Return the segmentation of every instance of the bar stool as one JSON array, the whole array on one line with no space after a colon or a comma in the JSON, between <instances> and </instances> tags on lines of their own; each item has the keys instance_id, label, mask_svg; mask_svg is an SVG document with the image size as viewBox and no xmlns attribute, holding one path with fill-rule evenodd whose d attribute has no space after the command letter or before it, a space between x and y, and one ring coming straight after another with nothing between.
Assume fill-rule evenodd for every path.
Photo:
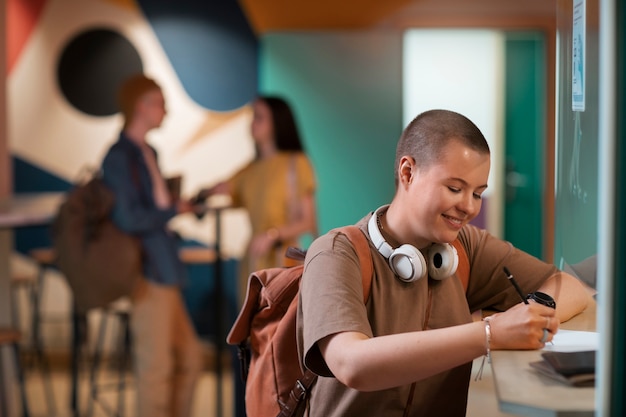
<instances>
[{"instance_id":1,"label":"bar stool","mask_svg":"<svg viewBox=\"0 0 626 417\"><path fill-rule=\"evenodd\" d=\"M217 256L215 250L211 248L203 247L190 246L179 249L179 257L182 262L186 265L203 264L209 264L215 262Z\"/></svg>"},{"instance_id":2,"label":"bar stool","mask_svg":"<svg viewBox=\"0 0 626 417\"><path fill-rule=\"evenodd\" d=\"M50 248L36 248L28 252L30 258L36 262L38 271L36 276L21 274L17 274L11 278L11 283L12 289L16 290L22 288L26 290L29 298L30 324L30 347L33 351L33 366L38 367L42 374L46 400L49 415L56 415L56 406L51 379L50 366L47 355L45 353L41 330L42 315L41 306L41 297L44 291L45 279L45 274L55 266L56 255L54 249ZM18 324L19 316L17 308L17 303L13 303L14 308L13 315L15 319L14 326L19 328Z\"/></svg>"},{"instance_id":3,"label":"bar stool","mask_svg":"<svg viewBox=\"0 0 626 417\"><path fill-rule=\"evenodd\" d=\"M26 394L22 366L21 368L19 343L21 337L20 332L12 328L0 328L0 347L10 347L13 352L16 374L18 381L21 400L22 416L29 417L30 415ZM2 368L2 359L0 356L0 415L8 415L7 404L7 400L4 396L8 389L9 384L5 383L4 378L4 371Z\"/></svg>"},{"instance_id":4,"label":"bar stool","mask_svg":"<svg viewBox=\"0 0 626 417\"><path fill-rule=\"evenodd\" d=\"M45 283L45 277L46 273L55 267L55 263L56 255L54 249L50 248L37 248L29 251L29 256L36 262L38 270L36 280L30 284L31 318L32 333L31 335L32 343L38 357L42 359L47 363L45 360L41 330L42 313L41 308L41 298L44 291ZM23 282L25 278L21 278Z\"/></svg>"},{"instance_id":5,"label":"bar stool","mask_svg":"<svg viewBox=\"0 0 626 417\"><path fill-rule=\"evenodd\" d=\"M216 251L212 248L197 246L185 246L178 249L179 258L184 265L190 278L197 272L197 268L203 269L211 265L214 265L217 258ZM190 309L189 313L192 320L200 329L211 326L210 321L212 319L209 315L205 315L200 312ZM193 306L194 300L199 303L199 299L195 296L200 293L194 293L189 301Z\"/></svg>"},{"instance_id":6,"label":"bar stool","mask_svg":"<svg viewBox=\"0 0 626 417\"><path fill-rule=\"evenodd\" d=\"M10 284L12 292L12 299L13 301L11 306L12 318L12 325L17 329L21 329L22 320L21 320L20 300L17 298L20 291L24 291L28 299L29 305L32 309L33 293L35 291L36 279L32 274L20 272L11 271ZM32 321L32 311L29 315Z\"/></svg>"},{"instance_id":7,"label":"bar stool","mask_svg":"<svg viewBox=\"0 0 626 417\"><path fill-rule=\"evenodd\" d=\"M96 343L94 349L89 377L89 384L88 405L86 416L92 416L94 412L94 405L97 403L107 415L120 417L124 415L125 405L126 379L126 372L130 369L132 354L131 350L130 311L128 307L117 304L101 310L101 315ZM108 324L111 319L116 319L119 325L119 330L116 342L116 349L110 357L117 363L114 367L119 375L116 383L104 383L99 381L99 377L105 358L104 348L108 332ZM115 388L117 392L117 405L116 410L99 396L106 390Z\"/></svg>"}]
</instances>

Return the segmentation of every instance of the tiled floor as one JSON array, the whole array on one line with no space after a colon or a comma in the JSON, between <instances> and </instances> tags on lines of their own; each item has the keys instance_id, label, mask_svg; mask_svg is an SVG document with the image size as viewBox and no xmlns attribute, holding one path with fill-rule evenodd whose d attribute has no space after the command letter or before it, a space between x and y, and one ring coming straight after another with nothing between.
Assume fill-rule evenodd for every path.
<instances>
[{"instance_id":1,"label":"tiled floor","mask_svg":"<svg viewBox=\"0 0 626 417\"><path fill-rule=\"evenodd\" d=\"M32 417L73 417L70 408L70 381L68 373L57 370L52 373L52 382L55 398L56 413L51 414L47 404L41 377L38 373L31 372L27 373L27 393ZM218 387L214 372L205 372L199 382L193 408L193 417L217 417L215 400ZM232 380L231 375L229 371L223 378L222 387L224 396L222 417L228 417L232 415L233 406L231 402L232 394ZM134 391L131 377L127 378L129 383L124 400L124 409L123 416L130 417L135 416L134 405ZM81 416L88 416L89 405L87 389L88 389L86 376L81 379L79 388ZM103 404L113 411L117 411L117 392L109 388L99 396ZM117 414L107 414L106 409L98 403L94 403L92 417L100 417L113 416ZM102 378L103 383L113 382L116 375L107 375Z\"/></svg>"},{"instance_id":2,"label":"tiled floor","mask_svg":"<svg viewBox=\"0 0 626 417\"><path fill-rule=\"evenodd\" d=\"M56 413L50 415L47 405L42 378L39 372L29 369L26 375L27 389L32 417L72 417L69 404L70 398L70 380L69 375L66 371L57 369L52 373L52 383L56 404ZM482 379L478 381L471 380L467 417L508 417L513 415L500 412L497 407L497 402L489 365L485 366ZM202 376L198 386L194 404L193 417L217 417L217 408L215 400L218 388L215 373L207 371ZM222 381L223 400L222 405L222 417L233 417L233 403L232 372L226 368ZM132 379L129 375L125 399L124 417L134 417L134 392ZM79 391L81 416L88 417L87 374L83 372ZM109 389L101 397L109 407L115 408L117 404L117 394ZM96 404L93 409L92 417L105 417L111 415L106 413L102 407ZM114 382L115 374L105 373L102 377L102 382ZM473 375L476 375L481 359L475 361Z\"/></svg>"}]
</instances>

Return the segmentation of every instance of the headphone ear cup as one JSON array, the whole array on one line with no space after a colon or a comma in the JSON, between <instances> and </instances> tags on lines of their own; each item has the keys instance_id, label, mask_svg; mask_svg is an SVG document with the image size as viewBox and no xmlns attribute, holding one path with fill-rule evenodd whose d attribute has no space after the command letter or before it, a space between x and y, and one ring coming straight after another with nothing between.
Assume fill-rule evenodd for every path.
<instances>
[{"instance_id":1,"label":"headphone ear cup","mask_svg":"<svg viewBox=\"0 0 626 417\"><path fill-rule=\"evenodd\" d=\"M408 244L404 244L394 250L388 260L390 266L393 272L397 275L399 279L405 282L411 282L419 280L426 275L427 268L426 265L426 261L420 251Z\"/></svg>"},{"instance_id":2,"label":"headphone ear cup","mask_svg":"<svg viewBox=\"0 0 626 417\"><path fill-rule=\"evenodd\" d=\"M458 256L455 246L448 244L433 244L428 250L428 272L430 277L436 280L442 280L454 274L458 266Z\"/></svg>"}]
</instances>

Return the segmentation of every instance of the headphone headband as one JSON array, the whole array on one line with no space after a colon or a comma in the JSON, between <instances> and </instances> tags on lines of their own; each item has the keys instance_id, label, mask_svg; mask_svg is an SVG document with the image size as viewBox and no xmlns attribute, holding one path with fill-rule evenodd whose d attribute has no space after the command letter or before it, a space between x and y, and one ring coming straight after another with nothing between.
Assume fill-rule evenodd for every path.
<instances>
[{"instance_id":1,"label":"headphone headband","mask_svg":"<svg viewBox=\"0 0 626 417\"><path fill-rule=\"evenodd\" d=\"M382 210L386 210L390 205L385 205L378 208L373 214L370 218L368 224L368 232L372 241L374 245L377 249L385 258L389 258L393 252L393 248L387 243L380 231L379 221Z\"/></svg>"},{"instance_id":2,"label":"headphone headband","mask_svg":"<svg viewBox=\"0 0 626 417\"><path fill-rule=\"evenodd\" d=\"M446 244L434 244L427 249L428 263L420 250L409 244L404 244L397 248L392 248L382 235L380 221L380 216L384 210L388 209L389 205L385 205L378 208L368 220L368 233L374 245L377 249L387 260L391 269L398 278L405 282L410 282L418 280L429 274L433 279L440 280L445 278L455 273L458 263L458 257L455 249L452 245Z\"/></svg>"}]
</instances>

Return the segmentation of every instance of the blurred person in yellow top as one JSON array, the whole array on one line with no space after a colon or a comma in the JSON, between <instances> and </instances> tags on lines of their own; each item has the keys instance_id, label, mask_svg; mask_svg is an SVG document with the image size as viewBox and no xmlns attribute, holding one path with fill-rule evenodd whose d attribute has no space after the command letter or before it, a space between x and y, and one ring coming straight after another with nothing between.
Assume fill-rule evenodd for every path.
<instances>
[{"instance_id":1,"label":"blurred person in yellow top","mask_svg":"<svg viewBox=\"0 0 626 417\"><path fill-rule=\"evenodd\" d=\"M232 206L245 208L250 216L251 236L245 256L241 263L238 290L240 303L245 295L247 279L250 272L267 267L282 266L289 262L284 257L286 248L290 246L299 246L299 239L308 232L314 236L317 232L315 193L316 183L313 167L305 152L295 118L290 106L284 98L273 96L258 96L253 103L253 118L251 124L251 134L254 141L256 154L256 158L229 179L214 186L200 191L198 197L202 199L214 194L228 194L232 201Z\"/></svg>"}]
</instances>

